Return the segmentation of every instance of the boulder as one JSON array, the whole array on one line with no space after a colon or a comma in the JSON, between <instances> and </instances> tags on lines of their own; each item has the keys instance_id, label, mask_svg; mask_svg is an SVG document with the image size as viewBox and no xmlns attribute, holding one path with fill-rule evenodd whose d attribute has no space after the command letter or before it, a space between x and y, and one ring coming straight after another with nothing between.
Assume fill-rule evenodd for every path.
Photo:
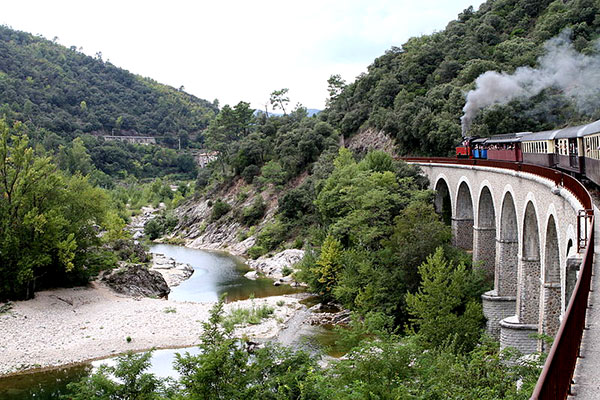
<instances>
[{"instance_id":1,"label":"boulder","mask_svg":"<svg viewBox=\"0 0 600 400\"><path fill-rule=\"evenodd\" d=\"M247 272L244 276L248 279L252 280L256 280L258 277L258 275L257 271L254 270L252 271Z\"/></svg>"},{"instance_id":2,"label":"boulder","mask_svg":"<svg viewBox=\"0 0 600 400\"><path fill-rule=\"evenodd\" d=\"M174 259L159 253L154 253L152 261L152 266L151 270L159 272L163 276L169 287L177 286L182 282L190 277L194 272L194 268L190 265L186 263L177 263Z\"/></svg>"},{"instance_id":3,"label":"boulder","mask_svg":"<svg viewBox=\"0 0 600 400\"><path fill-rule=\"evenodd\" d=\"M137 297L151 297L166 298L170 291L169 287L161 274L155 271L148 269L145 265L139 264L134 264L121 267L106 274L102 278L103 281L116 292L127 295Z\"/></svg>"},{"instance_id":4,"label":"boulder","mask_svg":"<svg viewBox=\"0 0 600 400\"><path fill-rule=\"evenodd\" d=\"M252 268L264 274L268 277L274 279L279 279L284 278L283 271L286 267L293 270L295 264L302 260L304 254L304 250L294 249L288 249L276 254L272 257L261 257L255 260L249 260L248 265ZM282 282L291 283L291 278Z\"/></svg>"}]
</instances>

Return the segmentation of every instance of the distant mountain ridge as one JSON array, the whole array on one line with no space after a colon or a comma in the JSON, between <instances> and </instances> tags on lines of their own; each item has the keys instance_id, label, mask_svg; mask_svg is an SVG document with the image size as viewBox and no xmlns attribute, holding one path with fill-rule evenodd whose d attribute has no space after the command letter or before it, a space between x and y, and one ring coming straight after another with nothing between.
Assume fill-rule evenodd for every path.
<instances>
[{"instance_id":1,"label":"distant mountain ridge","mask_svg":"<svg viewBox=\"0 0 600 400\"><path fill-rule=\"evenodd\" d=\"M173 136L194 134L203 130L218 111L217 105L156 81L136 75L102 60L100 56L93 58L77 51L75 47L68 48L38 36L0 26L0 116L5 116L10 120L20 120L37 128L43 128L56 133L63 137L74 137L86 133L118 134L122 131L148 136Z\"/></svg>"},{"instance_id":2,"label":"distant mountain ridge","mask_svg":"<svg viewBox=\"0 0 600 400\"><path fill-rule=\"evenodd\" d=\"M305 109L307 110L307 114L310 118L311 117L318 114L324 110L316 109L311 109L313 108L309 109ZM285 114L281 113L273 112L269 112L269 116L282 116ZM258 109L256 109L254 113L256 115L262 114L266 113L262 110Z\"/></svg>"}]
</instances>

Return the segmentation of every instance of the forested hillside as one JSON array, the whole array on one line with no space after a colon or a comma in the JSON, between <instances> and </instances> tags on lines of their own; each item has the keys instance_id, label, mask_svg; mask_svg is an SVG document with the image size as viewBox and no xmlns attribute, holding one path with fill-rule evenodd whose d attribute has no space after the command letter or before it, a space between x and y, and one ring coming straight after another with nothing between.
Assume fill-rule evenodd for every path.
<instances>
[{"instance_id":1,"label":"forested hillside","mask_svg":"<svg viewBox=\"0 0 600 400\"><path fill-rule=\"evenodd\" d=\"M332 95L329 108L321 115L331 124L339 127L345 136L352 136L362 127L368 126L382 129L397 139L401 152L405 154L446 155L461 136L460 118L465 101L465 93L474 88L474 81L481 74L489 70L511 73L521 66L537 67L537 58L544 53L544 43L567 29L575 51L590 55L598 55L598 48L594 42L600 32L600 0L489 0L476 11L471 7L459 15L457 20L451 21L443 31L410 39L399 47L393 47L369 66L368 72L349 85L335 77L329 81ZM583 112L556 89L548 88L532 98L518 99L507 104L486 109L474 120L470 134L483 136L519 131L548 129L565 124L600 119L600 110Z\"/></svg>"},{"instance_id":2,"label":"forested hillside","mask_svg":"<svg viewBox=\"0 0 600 400\"><path fill-rule=\"evenodd\" d=\"M48 130L68 139L86 133L121 134L133 134L166 136L174 142L181 137L185 140L191 135L202 131L219 109L216 105L181 91L131 73L103 60L99 53L95 58L87 56L77 50L75 46L68 48L31 34L0 26L0 114L34 127Z\"/></svg>"}]
</instances>

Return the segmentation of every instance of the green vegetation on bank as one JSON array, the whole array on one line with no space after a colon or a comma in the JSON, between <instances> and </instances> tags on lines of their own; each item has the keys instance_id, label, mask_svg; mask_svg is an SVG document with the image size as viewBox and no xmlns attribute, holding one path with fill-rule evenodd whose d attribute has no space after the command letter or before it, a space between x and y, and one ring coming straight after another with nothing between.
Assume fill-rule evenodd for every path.
<instances>
[{"instance_id":1,"label":"green vegetation on bank","mask_svg":"<svg viewBox=\"0 0 600 400\"><path fill-rule=\"evenodd\" d=\"M104 400L115 398L142 399L203 399L207 400L264 399L308 400L351 399L442 399L473 400L528 399L539 372L539 361L527 360L517 361L518 354L509 350L499 351L498 344L486 338L473 349L465 350L453 337L435 346L429 339L429 334L401 337L388 330L382 318L370 318L374 324L359 332L363 337L343 359L334 361L327 367L320 366L318 356L268 343L258 348L250 347L247 342L232 336L233 325L225 323L222 300L213 307L209 320L204 322L199 355L179 354L173 364L180 376L175 380L161 379L148 372L150 353L122 355L115 367L100 367L97 372L77 383L70 384L69 399ZM428 261L427 269L436 275L441 274L446 267L440 253ZM441 293L424 284L422 289L423 301L434 303ZM425 315L423 322L445 328L446 321ZM448 279L454 287L461 279L455 275ZM456 326L455 331L460 333L461 327Z\"/></svg>"},{"instance_id":2,"label":"green vegetation on bank","mask_svg":"<svg viewBox=\"0 0 600 400\"><path fill-rule=\"evenodd\" d=\"M102 247L107 241L122 238L124 225L114 209L110 207L108 194L103 190L92 185L87 178L79 173L70 174L60 171L49 157L37 154L28 144L28 137L23 134L21 124L17 123L12 127L0 118L0 220L2 224L0 242L0 299L32 297L35 290L50 286L86 283L91 275L106 267L106 262L116 261Z\"/></svg>"}]
</instances>

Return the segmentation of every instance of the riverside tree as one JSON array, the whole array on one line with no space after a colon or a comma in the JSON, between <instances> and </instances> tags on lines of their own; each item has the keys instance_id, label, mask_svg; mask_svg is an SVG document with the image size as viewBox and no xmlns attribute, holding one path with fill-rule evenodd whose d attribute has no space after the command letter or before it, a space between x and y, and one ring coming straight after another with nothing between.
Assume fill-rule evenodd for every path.
<instances>
[{"instance_id":1,"label":"riverside tree","mask_svg":"<svg viewBox=\"0 0 600 400\"><path fill-rule=\"evenodd\" d=\"M94 251L101 242L98 231L107 227L113 219L108 209L108 198L103 190L94 187L82 175L65 176L48 157L37 156L29 145L27 136L23 134L21 124L17 123L11 127L2 119L0 123L0 299L15 298L30 298L37 288L75 282L84 278L94 262L100 261Z\"/></svg>"}]
</instances>

